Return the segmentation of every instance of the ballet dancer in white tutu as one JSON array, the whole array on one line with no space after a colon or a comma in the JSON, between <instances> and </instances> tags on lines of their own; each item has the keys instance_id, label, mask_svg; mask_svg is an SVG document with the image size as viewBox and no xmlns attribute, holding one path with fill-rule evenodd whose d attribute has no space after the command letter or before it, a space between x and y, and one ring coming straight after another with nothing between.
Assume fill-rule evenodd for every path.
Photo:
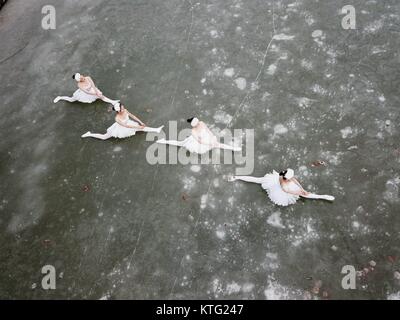
<instances>
[{"instance_id":1,"label":"ballet dancer in white tutu","mask_svg":"<svg viewBox=\"0 0 400 320\"><path fill-rule=\"evenodd\" d=\"M129 137L135 135L137 131L150 132L160 133L164 125L158 128L154 128L148 127L137 117L129 112L122 104L118 102L113 107L113 109L117 114L115 118L115 123L106 130L108 131L104 134L91 133L90 131L86 133L81 136L82 138L91 137L99 139L104 140L108 139L112 137L117 138L124 138ZM135 121L131 120L130 118L134 119Z\"/></svg>"},{"instance_id":2,"label":"ballet dancer in white tutu","mask_svg":"<svg viewBox=\"0 0 400 320\"><path fill-rule=\"evenodd\" d=\"M104 100L102 101L112 104L116 103L120 100L112 100L103 95L103 93L97 88L90 76L84 76L78 73L77 73L72 76L72 78L77 81L78 89L74 92L72 97L64 96L59 96L54 99L54 103L56 103L60 100L64 100L69 102L73 102L77 101L85 103L91 103L99 99Z\"/></svg>"},{"instance_id":3,"label":"ballet dancer in white tutu","mask_svg":"<svg viewBox=\"0 0 400 320\"><path fill-rule=\"evenodd\" d=\"M162 144L168 144L177 146L184 147L188 150L193 153L203 154L215 148L216 150L217 148L235 151L241 151L241 148L219 143L217 138L211 131L204 122L200 121L198 118L194 117L187 120L192 126L192 132L189 137L182 141L169 140L161 139L155 142Z\"/></svg>"},{"instance_id":4,"label":"ballet dancer in white tutu","mask_svg":"<svg viewBox=\"0 0 400 320\"><path fill-rule=\"evenodd\" d=\"M296 178L294 178L294 172L292 169L288 169L278 174L275 170L270 174L266 174L265 176L260 178L247 176L234 176L231 181L239 180L261 184L262 188L266 190L271 201L280 206L287 206L295 203L301 197L311 199L321 199L331 201L335 199L333 196L327 195L318 195L305 191Z\"/></svg>"}]
</instances>

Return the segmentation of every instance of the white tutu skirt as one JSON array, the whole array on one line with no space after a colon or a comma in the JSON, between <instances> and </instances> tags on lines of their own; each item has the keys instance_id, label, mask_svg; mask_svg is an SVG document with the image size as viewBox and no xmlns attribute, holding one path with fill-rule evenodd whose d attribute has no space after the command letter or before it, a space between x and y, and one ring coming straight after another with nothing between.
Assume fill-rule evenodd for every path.
<instances>
[{"instance_id":1,"label":"white tutu skirt","mask_svg":"<svg viewBox=\"0 0 400 320\"><path fill-rule=\"evenodd\" d=\"M275 170L270 174L266 174L264 177L264 181L261 185L264 190L266 190L271 201L278 205L283 206L287 206L295 203L300 197L286 192L281 187L279 179L279 174ZM291 189L290 191L296 192L301 190L299 186L295 183L291 183L286 186Z\"/></svg>"},{"instance_id":2,"label":"white tutu skirt","mask_svg":"<svg viewBox=\"0 0 400 320\"><path fill-rule=\"evenodd\" d=\"M182 142L182 146L186 148L188 150L193 153L203 154L206 153L212 149L212 147L208 145L205 145L200 143L191 135Z\"/></svg>"},{"instance_id":3,"label":"white tutu skirt","mask_svg":"<svg viewBox=\"0 0 400 320\"><path fill-rule=\"evenodd\" d=\"M107 129L107 133L109 133L112 137L117 138L124 138L129 137L135 135L137 130L133 128L128 128L119 124L120 123L115 122L114 124ZM139 124L134 121L131 120L127 121L128 126L129 125L137 125Z\"/></svg>"},{"instance_id":4,"label":"white tutu skirt","mask_svg":"<svg viewBox=\"0 0 400 320\"><path fill-rule=\"evenodd\" d=\"M91 103L97 100L98 98L98 96L85 93L85 92L80 89L79 89L74 92L73 97L80 102L87 103Z\"/></svg>"}]
</instances>

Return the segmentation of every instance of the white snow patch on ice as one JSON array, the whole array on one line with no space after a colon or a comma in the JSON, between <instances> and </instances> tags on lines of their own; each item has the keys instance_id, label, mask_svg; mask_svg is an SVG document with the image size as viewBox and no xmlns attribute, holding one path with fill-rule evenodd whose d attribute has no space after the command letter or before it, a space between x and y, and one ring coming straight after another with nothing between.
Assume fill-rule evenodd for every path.
<instances>
[{"instance_id":1,"label":"white snow patch on ice","mask_svg":"<svg viewBox=\"0 0 400 320\"><path fill-rule=\"evenodd\" d=\"M212 30L210 33L211 37L213 38L217 38L218 37L218 33L217 30Z\"/></svg>"},{"instance_id":2,"label":"white snow patch on ice","mask_svg":"<svg viewBox=\"0 0 400 320\"><path fill-rule=\"evenodd\" d=\"M277 34L273 36L273 39L276 40L290 40L294 39L295 36L291 35L287 35L282 33L281 34Z\"/></svg>"},{"instance_id":3,"label":"white snow patch on ice","mask_svg":"<svg viewBox=\"0 0 400 320\"><path fill-rule=\"evenodd\" d=\"M298 290L292 289L288 287L282 285L275 281L269 281L268 285L264 292L264 294L267 300L288 300L297 299L301 298L301 292Z\"/></svg>"},{"instance_id":4,"label":"white snow patch on ice","mask_svg":"<svg viewBox=\"0 0 400 320\"><path fill-rule=\"evenodd\" d=\"M189 190L193 188L195 186L196 182L194 177L185 177L184 179L183 177L182 183L183 181L183 186L185 190Z\"/></svg>"},{"instance_id":5,"label":"white snow patch on ice","mask_svg":"<svg viewBox=\"0 0 400 320\"><path fill-rule=\"evenodd\" d=\"M311 89L314 93L318 94L323 95L327 94L327 90L318 84L315 84Z\"/></svg>"},{"instance_id":6,"label":"white snow patch on ice","mask_svg":"<svg viewBox=\"0 0 400 320\"><path fill-rule=\"evenodd\" d=\"M353 132L352 128L348 126L349 127L345 127L345 128L340 130L343 140L344 139L348 138Z\"/></svg>"},{"instance_id":7,"label":"white snow patch on ice","mask_svg":"<svg viewBox=\"0 0 400 320\"><path fill-rule=\"evenodd\" d=\"M313 17L308 13L305 15L305 20L307 24L311 26L311 25L315 23L315 21Z\"/></svg>"},{"instance_id":8,"label":"white snow patch on ice","mask_svg":"<svg viewBox=\"0 0 400 320\"><path fill-rule=\"evenodd\" d=\"M301 66L305 68L307 70L312 70L313 66L312 62L305 59L302 59L301 62Z\"/></svg>"},{"instance_id":9,"label":"white snow patch on ice","mask_svg":"<svg viewBox=\"0 0 400 320\"><path fill-rule=\"evenodd\" d=\"M275 64L272 64L268 67L267 72L270 76L271 75L275 74L277 67Z\"/></svg>"},{"instance_id":10,"label":"white snow patch on ice","mask_svg":"<svg viewBox=\"0 0 400 320\"><path fill-rule=\"evenodd\" d=\"M229 284L228 283L226 290L226 292L228 295L240 292L241 288L241 287L238 283L234 282L233 282Z\"/></svg>"},{"instance_id":11,"label":"white snow patch on ice","mask_svg":"<svg viewBox=\"0 0 400 320\"><path fill-rule=\"evenodd\" d=\"M264 103L266 101L269 96L270 96L272 95L268 92L265 92L262 97L261 99Z\"/></svg>"},{"instance_id":12,"label":"white snow patch on ice","mask_svg":"<svg viewBox=\"0 0 400 320\"><path fill-rule=\"evenodd\" d=\"M278 259L278 257L276 253L268 252L266 253L266 257L262 265L265 270L275 270L279 268Z\"/></svg>"},{"instance_id":13,"label":"white snow patch on ice","mask_svg":"<svg viewBox=\"0 0 400 320\"><path fill-rule=\"evenodd\" d=\"M193 172L197 172L195 173L200 172L201 168L201 166L197 165L192 165L190 168L190 170Z\"/></svg>"},{"instance_id":14,"label":"white snow patch on ice","mask_svg":"<svg viewBox=\"0 0 400 320\"><path fill-rule=\"evenodd\" d=\"M387 300L400 300L400 290L399 292L388 295Z\"/></svg>"},{"instance_id":15,"label":"white snow patch on ice","mask_svg":"<svg viewBox=\"0 0 400 320\"><path fill-rule=\"evenodd\" d=\"M201 196L201 202L200 207L201 209L205 209L207 204L207 198L208 198L207 194L205 194Z\"/></svg>"},{"instance_id":16,"label":"white snow patch on ice","mask_svg":"<svg viewBox=\"0 0 400 320\"><path fill-rule=\"evenodd\" d=\"M391 203L396 203L400 201L399 194L400 177L397 177L396 178L388 180L386 183L386 191L385 191L383 196L385 200Z\"/></svg>"},{"instance_id":17,"label":"white snow patch on ice","mask_svg":"<svg viewBox=\"0 0 400 320\"><path fill-rule=\"evenodd\" d=\"M217 110L213 118L214 118L215 122L220 123L226 124L230 123L233 117L232 116L228 114L223 111L219 110Z\"/></svg>"},{"instance_id":18,"label":"white snow patch on ice","mask_svg":"<svg viewBox=\"0 0 400 320\"><path fill-rule=\"evenodd\" d=\"M377 31L383 27L383 23L382 20L377 20L371 23L367 26L364 29L366 33L375 33L373 32Z\"/></svg>"},{"instance_id":19,"label":"white snow patch on ice","mask_svg":"<svg viewBox=\"0 0 400 320\"><path fill-rule=\"evenodd\" d=\"M240 77L236 79L235 80L236 85L240 90L244 90L246 88L247 84L247 82L245 78Z\"/></svg>"},{"instance_id":20,"label":"white snow patch on ice","mask_svg":"<svg viewBox=\"0 0 400 320\"><path fill-rule=\"evenodd\" d=\"M308 107L312 104L313 100L310 99L305 97L300 97L302 98L297 98L296 100L297 102L300 107Z\"/></svg>"},{"instance_id":21,"label":"white snow patch on ice","mask_svg":"<svg viewBox=\"0 0 400 320\"><path fill-rule=\"evenodd\" d=\"M314 38L321 37L323 33L322 30L314 30L312 33L312 37Z\"/></svg>"},{"instance_id":22,"label":"white snow patch on ice","mask_svg":"<svg viewBox=\"0 0 400 320\"><path fill-rule=\"evenodd\" d=\"M305 243L319 239L320 237L319 233L315 230L312 219L301 219L303 220L301 224L304 227L298 230L297 234L291 234L289 237L290 241L291 241L293 246L297 247Z\"/></svg>"},{"instance_id":23,"label":"white snow patch on ice","mask_svg":"<svg viewBox=\"0 0 400 320\"><path fill-rule=\"evenodd\" d=\"M284 134L288 132L288 130L285 126L281 124L278 124L274 126L274 134Z\"/></svg>"},{"instance_id":24,"label":"white snow patch on ice","mask_svg":"<svg viewBox=\"0 0 400 320\"><path fill-rule=\"evenodd\" d=\"M219 179L217 178L216 177L213 181L214 188L215 187L219 187Z\"/></svg>"},{"instance_id":25,"label":"white snow patch on ice","mask_svg":"<svg viewBox=\"0 0 400 320\"><path fill-rule=\"evenodd\" d=\"M222 288L221 285L220 280L216 278L216 279L213 280L212 287L214 293L217 298L219 294L220 293L222 292Z\"/></svg>"},{"instance_id":26,"label":"white snow patch on ice","mask_svg":"<svg viewBox=\"0 0 400 320\"><path fill-rule=\"evenodd\" d=\"M222 226L218 226L217 231L216 229L216 234L219 239L224 240L226 235L226 234Z\"/></svg>"},{"instance_id":27,"label":"white snow patch on ice","mask_svg":"<svg viewBox=\"0 0 400 320\"><path fill-rule=\"evenodd\" d=\"M251 292L254 288L254 284L250 283L245 283L244 285L243 283L242 290L242 291L246 293Z\"/></svg>"},{"instance_id":28,"label":"white snow patch on ice","mask_svg":"<svg viewBox=\"0 0 400 320\"><path fill-rule=\"evenodd\" d=\"M226 70L225 68L224 75L228 77L232 77L234 74L234 68L227 68Z\"/></svg>"},{"instance_id":29,"label":"white snow patch on ice","mask_svg":"<svg viewBox=\"0 0 400 320\"><path fill-rule=\"evenodd\" d=\"M269 216L267 220L267 223L274 227L280 228L284 228L286 227L282 224L281 213L279 212L275 212Z\"/></svg>"}]
</instances>

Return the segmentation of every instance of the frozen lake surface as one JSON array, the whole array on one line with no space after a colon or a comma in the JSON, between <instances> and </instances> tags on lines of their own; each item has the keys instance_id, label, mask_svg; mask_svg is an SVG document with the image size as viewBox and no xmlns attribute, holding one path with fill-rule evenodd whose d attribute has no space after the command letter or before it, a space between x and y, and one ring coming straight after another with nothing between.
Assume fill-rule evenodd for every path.
<instances>
[{"instance_id":1,"label":"frozen lake surface","mask_svg":"<svg viewBox=\"0 0 400 320\"><path fill-rule=\"evenodd\" d=\"M400 280L395 278L400 270L400 195L399 95L400 83L400 4L398 0L376 1L355 0L357 30L344 30L341 25L343 1L281 0L186 1L180 0L61 0L43 1L9 0L0 12L0 91L2 116L0 120L0 298L179 299L377 299L400 298ZM113 115L101 101L91 104L52 102L57 95L71 95L76 88L71 76L75 72L90 74L104 94L114 99L120 98L129 109L151 126L168 125L168 120L177 120L180 128L188 127L184 119L196 115L216 128L255 129L254 176L291 167L307 190L336 195L336 202L301 201L287 208L276 207L258 185L226 181L234 172L236 165L151 165L146 162L146 150L151 144L142 133L124 140L103 141L79 138L86 131L104 132L113 122ZM356 290L341 289L343 265L353 265L357 271L367 268L358 278ZM44 291L41 287L41 267L47 264L54 265L57 273L57 290ZM57 30L43 30L41 8L52 3L57 11ZM319 159L327 165L312 166Z\"/></svg>"}]
</instances>

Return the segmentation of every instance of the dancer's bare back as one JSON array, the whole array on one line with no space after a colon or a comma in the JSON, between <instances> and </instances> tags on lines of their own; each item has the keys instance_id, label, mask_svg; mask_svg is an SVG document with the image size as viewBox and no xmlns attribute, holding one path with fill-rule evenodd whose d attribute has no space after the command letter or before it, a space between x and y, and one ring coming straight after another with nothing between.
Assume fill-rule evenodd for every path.
<instances>
[{"instance_id":1,"label":"dancer's bare back","mask_svg":"<svg viewBox=\"0 0 400 320\"><path fill-rule=\"evenodd\" d=\"M83 80L79 82L78 83L78 87L83 91L89 94L101 96L102 94L102 93L95 85L92 79L88 76L84 77L82 75Z\"/></svg>"}]
</instances>

